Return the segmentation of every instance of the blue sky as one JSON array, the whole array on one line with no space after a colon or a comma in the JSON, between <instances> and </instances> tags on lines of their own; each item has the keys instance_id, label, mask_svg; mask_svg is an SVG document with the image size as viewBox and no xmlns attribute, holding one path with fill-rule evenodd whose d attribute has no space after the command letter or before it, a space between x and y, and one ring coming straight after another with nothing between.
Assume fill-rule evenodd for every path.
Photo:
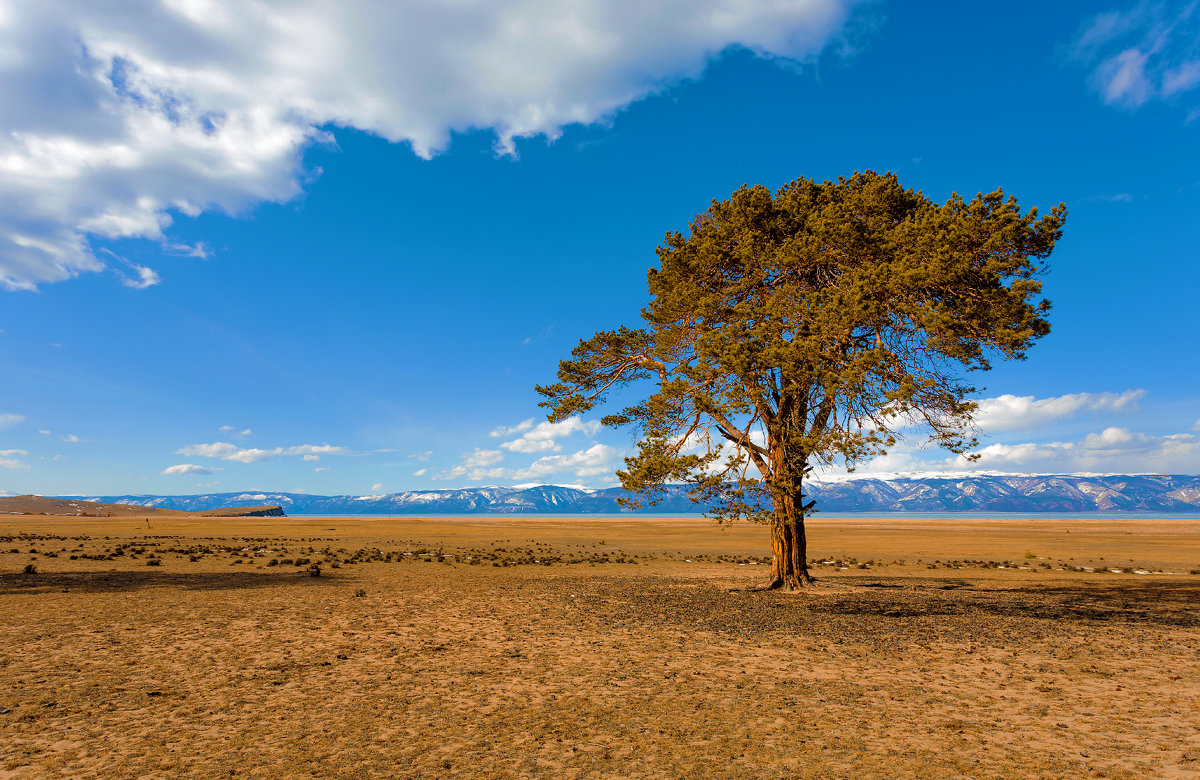
<instances>
[{"instance_id":1,"label":"blue sky","mask_svg":"<svg viewBox=\"0 0 1200 780\"><path fill-rule=\"evenodd\" d=\"M544 2L433 4L306 3L132 2L107 6L64 1L36 5L0 1L0 444L0 492L55 494L173 493L257 489L359 494L480 484L611 484L632 439L588 418L547 426L532 391L583 336L636 320L657 243L745 182L776 187L796 177L831 178L866 169L889 170L936 200L1004 187L1027 207L1067 203L1071 215L1046 280L1054 330L1024 360L979 376L983 458L971 465L910 440L859 473L933 471L1197 473L1200 469L1200 391L1193 321L1200 278L1200 10L1195 3L919 4L838 2Z\"/></svg>"}]
</instances>

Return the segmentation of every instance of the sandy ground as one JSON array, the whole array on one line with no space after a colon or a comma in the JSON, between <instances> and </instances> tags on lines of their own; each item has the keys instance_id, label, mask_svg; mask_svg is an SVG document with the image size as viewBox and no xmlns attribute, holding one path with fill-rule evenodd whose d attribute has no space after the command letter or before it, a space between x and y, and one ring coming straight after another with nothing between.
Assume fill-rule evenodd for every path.
<instances>
[{"instance_id":1,"label":"sandy ground","mask_svg":"<svg viewBox=\"0 0 1200 780\"><path fill-rule=\"evenodd\" d=\"M816 520L809 536L822 586L798 595L731 591L764 580L765 530L700 521L243 519L227 520L0 517L0 778L175 777L1200 777L1200 519L1169 521Z\"/></svg>"}]
</instances>

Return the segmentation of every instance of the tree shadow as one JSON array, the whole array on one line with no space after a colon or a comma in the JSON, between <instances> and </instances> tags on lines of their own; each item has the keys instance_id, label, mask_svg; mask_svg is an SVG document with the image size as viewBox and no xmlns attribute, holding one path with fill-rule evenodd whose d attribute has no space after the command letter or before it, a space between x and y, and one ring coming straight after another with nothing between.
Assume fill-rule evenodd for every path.
<instances>
[{"instance_id":1,"label":"tree shadow","mask_svg":"<svg viewBox=\"0 0 1200 780\"><path fill-rule=\"evenodd\" d=\"M1018 635L1036 636L1100 624L1157 627L1200 627L1200 583L1151 581L1131 578L1118 582L1041 583L1024 585L982 580L938 578L829 578L812 590L795 593L730 591L716 583L646 577L598 579L566 578L551 586L571 593L570 606L577 620L612 625L670 625L747 638L772 634L803 634L816 639L876 642L883 646L900 646L945 637L982 642L1007 641Z\"/></svg>"},{"instance_id":2,"label":"tree shadow","mask_svg":"<svg viewBox=\"0 0 1200 780\"><path fill-rule=\"evenodd\" d=\"M41 572L34 574L12 573L0 573L0 595L34 594L62 591L88 593L123 592L155 588L177 588L187 590L236 590L284 585L305 586L321 586L334 582L330 577L310 577L307 570L296 572L203 572L189 573L154 571L114 570L98 572Z\"/></svg>"},{"instance_id":3,"label":"tree shadow","mask_svg":"<svg viewBox=\"0 0 1200 780\"><path fill-rule=\"evenodd\" d=\"M858 587L883 590L855 596L814 600L808 608L829 614L876 615L883 617L909 617L923 615L954 615L971 614L1013 618L1047 619L1065 621L1094 621L1188 627L1200 626L1200 583L1188 581L1171 581L1124 578L1120 581L1030 584L1016 587L976 581L926 579L897 579L857 583Z\"/></svg>"}]
</instances>

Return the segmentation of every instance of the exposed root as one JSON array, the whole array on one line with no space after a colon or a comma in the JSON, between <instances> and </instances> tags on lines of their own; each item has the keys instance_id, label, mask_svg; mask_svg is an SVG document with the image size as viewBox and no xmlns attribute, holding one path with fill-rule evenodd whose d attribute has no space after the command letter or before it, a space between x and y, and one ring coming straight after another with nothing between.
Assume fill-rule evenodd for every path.
<instances>
[{"instance_id":1,"label":"exposed root","mask_svg":"<svg viewBox=\"0 0 1200 780\"><path fill-rule=\"evenodd\" d=\"M753 593L780 590L788 592L792 592L804 589L805 586L814 586L818 581L810 576L806 576L795 582L787 582L783 577L777 577L761 585L730 589L730 592L740 592Z\"/></svg>"}]
</instances>

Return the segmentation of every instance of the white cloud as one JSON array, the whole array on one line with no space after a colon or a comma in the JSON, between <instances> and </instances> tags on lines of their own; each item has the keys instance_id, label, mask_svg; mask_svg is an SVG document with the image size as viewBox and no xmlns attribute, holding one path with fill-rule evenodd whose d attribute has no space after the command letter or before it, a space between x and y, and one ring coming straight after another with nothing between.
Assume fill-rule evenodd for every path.
<instances>
[{"instance_id":1,"label":"white cloud","mask_svg":"<svg viewBox=\"0 0 1200 780\"><path fill-rule=\"evenodd\" d=\"M494 466L503 460L505 454L498 450L488 450L475 447L473 452L463 455L459 464L442 472L436 479L453 479L465 477L471 480L476 480L503 477L507 470Z\"/></svg>"},{"instance_id":2,"label":"white cloud","mask_svg":"<svg viewBox=\"0 0 1200 780\"><path fill-rule=\"evenodd\" d=\"M413 472L412 476L416 477L420 477L426 475L429 469L426 468L421 468L414 472Z\"/></svg>"},{"instance_id":3,"label":"white cloud","mask_svg":"<svg viewBox=\"0 0 1200 780\"><path fill-rule=\"evenodd\" d=\"M303 455L302 460L308 462L316 462L320 459L318 455L311 454Z\"/></svg>"},{"instance_id":4,"label":"white cloud","mask_svg":"<svg viewBox=\"0 0 1200 780\"><path fill-rule=\"evenodd\" d=\"M241 448L234 444L226 442L216 442L189 445L177 450L175 454L213 458L242 463L254 463L280 456L309 455L346 455L351 454L346 448L328 445L302 445L284 448L278 447L271 449L249 448Z\"/></svg>"},{"instance_id":5,"label":"white cloud","mask_svg":"<svg viewBox=\"0 0 1200 780\"><path fill-rule=\"evenodd\" d=\"M29 453L21 449L8 449L6 450L0 450L0 468L19 469L26 469L30 467L13 456L23 456Z\"/></svg>"},{"instance_id":6,"label":"white cloud","mask_svg":"<svg viewBox=\"0 0 1200 780\"><path fill-rule=\"evenodd\" d=\"M534 423L535 418L528 418L513 426L500 426L492 430L489 434L490 437L497 438L525 432L531 429Z\"/></svg>"},{"instance_id":7,"label":"white cloud","mask_svg":"<svg viewBox=\"0 0 1200 780\"><path fill-rule=\"evenodd\" d=\"M596 444L591 447L568 455L555 455L542 457L523 468L506 468L498 465L505 456L501 451L476 448L473 452L465 455L459 464L438 474L433 478L443 480L464 478L470 481L498 479L513 480L538 480L554 475L572 474L579 477L612 477L617 467L617 449L601 444Z\"/></svg>"},{"instance_id":8,"label":"white cloud","mask_svg":"<svg viewBox=\"0 0 1200 780\"><path fill-rule=\"evenodd\" d=\"M1106 104L1135 109L1152 100L1173 98L1200 86L1200 16L1195 2L1184 5L1141 2L1127 11L1110 11L1090 18L1081 26L1067 49L1067 59L1088 69L1092 88L1099 93Z\"/></svg>"},{"instance_id":9,"label":"white cloud","mask_svg":"<svg viewBox=\"0 0 1200 780\"><path fill-rule=\"evenodd\" d=\"M317 467L312 470L316 473L325 472L330 470L330 468L328 467Z\"/></svg>"},{"instance_id":10,"label":"white cloud","mask_svg":"<svg viewBox=\"0 0 1200 780\"><path fill-rule=\"evenodd\" d=\"M219 429L222 433L226 433L230 434L234 437L240 439L248 437L252 435L252 430L248 428L239 431L235 426L229 425L222 425Z\"/></svg>"},{"instance_id":11,"label":"white cloud","mask_svg":"<svg viewBox=\"0 0 1200 780\"><path fill-rule=\"evenodd\" d=\"M528 453L547 451L561 451L562 447L555 440L579 433L594 437L602 425L597 421L584 421L578 417L571 417L556 423L545 421L533 426L530 419L510 428L498 428L492 432L490 436L505 435L518 432L524 432L520 438L500 444L501 448L511 452Z\"/></svg>"},{"instance_id":12,"label":"white cloud","mask_svg":"<svg viewBox=\"0 0 1200 780\"><path fill-rule=\"evenodd\" d=\"M83 443L87 441L73 434L67 434L59 437L61 441L68 443Z\"/></svg>"},{"instance_id":13,"label":"white cloud","mask_svg":"<svg viewBox=\"0 0 1200 780\"><path fill-rule=\"evenodd\" d=\"M384 487L383 483L376 483L369 489L373 493L377 493L382 491Z\"/></svg>"},{"instance_id":14,"label":"white cloud","mask_svg":"<svg viewBox=\"0 0 1200 780\"><path fill-rule=\"evenodd\" d=\"M307 455L312 454L323 455L346 455L350 454L347 449L339 446L325 445L302 445L285 448L276 448L276 452L285 455Z\"/></svg>"},{"instance_id":15,"label":"white cloud","mask_svg":"<svg viewBox=\"0 0 1200 780\"><path fill-rule=\"evenodd\" d=\"M1019 439L993 442L974 451L979 457L974 461L949 453L916 439L901 441L886 454L859 465L857 474L1018 473L1153 473L1200 474L1200 420L1187 432L1150 434L1119 426L1108 426L1073 440L1023 441ZM835 481L845 476L844 469L836 464L818 469L814 476Z\"/></svg>"},{"instance_id":16,"label":"white cloud","mask_svg":"<svg viewBox=\"0 0 1200 780\"><path fill-rule=\"evenodd\" d=\"M325 127L350 127L403 143L425 158L447 147L452 132L484 127L495 131L497 149L511 153L517 138L556 137L567 124L597 122L668 83L699 75L710 58L730 45L742 45L768 57L808 60L842 33L855 0L659 0L528 0L442 3L298 0L294 2L215 0L128 0L119 7L83 0L60 0L54 3L9 3L0 36L0 287L27 289L105 267L88 244L89 238L141 238L159 242L165 254L206 255L207 247L181 245L169 235L174 217L211 211L238 214L261 202L286 202L301 193L303 150L331 138Z\"/></svg>"},{"instance_id":17,"label":"white cloud","mask_svg":"<svg viewBox=\"0 0 1200 780\"><path fill-rule=\"evenodd\" d=\"M160 473L163 475L178 475L201 474L207 475L213 473L213 469L208 468L200 465L190 464L181 464L170 466L165 469Z\"/></svg>"},{"instance_id":18,"label":"white cloud","mask_svg":"<svg viewBox=\"0 0 1200 780\"><path fill-rule=\"evenodd\" d=\"M601 444L596 444L589 448L569 455L558 455L542 457L525 468L513 471L511 475L512 479L536 479L556 474L572 473L580 477L611 476L617 468L616 462L617 452L614 448Z\"/></svg>"},{"instance_id":19,"label":"white cloud","mask_svg":"<svg viewBox=\"0 0 1200 780\"><path fill-rule=\"evenodd\" d=\"M423 462L428 462L431 458L433 454L433 450L427 450L427 451L407 455L408 458Z\"/></svg>"},{"instance_id":20,"label":"white cloud","mask_svg":"<svg viewBox=\"0 0 1200 780\"><path fill-rule=\"evenodd\" d=\"M1032 396L1017 396L1009 394L980 400L977 415L977 423L983 431L1035 430L1057 420L1069 418L1082 411L1101 412L1127 412L1136 410L1138 401L1145 396L1146 390L1126 390L1122 393L1077 393L1039 399Z\"/></svg>"},{"instance_id":21,"label":"white cloud","mask_svg":"<svg viewBox=\"0 0 1200 780\"><path fill-rule=\"evenodd\" d=\"M1200 473L1200 437L1192 433L1153 435L1132 431L1122 427L1110 426L1099 432L1091 433L1079 441L1005 444L995 443L979 450L980 459L972 464L959 457L941 461L936 468L955 470L978 470L1025 471L1047 473L1101 472L1112 473Z\"/></svg>"},{"instance_id":22,"label":"white cloud","mask_svg":"<svg viewBox=\"0 0 1200 780\"><path fill-rule=\"evenodd\" d=\"M52 431L45 429L39 429L38 432L41 435L45 435L47 436L52 435Z\"/></svg>"},{"instance_id":23,"label":"white cloud","mask_svg":"<svg viewBox=\"0 0 1200 780\"><path fill-rule=\"evenodd\" d=\"M134 289L143 290L155 285L160 284L161 280L160 276L152 269L148 267L136 265L131 266L137 274L137 278L121 275L123 285Z\"/></svg>"},{"instance_id":24,"label":"white cloud","mask_svg":"<svg viewBox=\"0 0 1200 780\"><path fill-rule=\"evenodd\" d=\"M477 447L469 454L463 457L463 465L474 468L488 466L498 463L503 460L503 453L496 450L486 450Z\"/></svg>"},{"instance_id":25,"label":"white cloud","mask_svg":"<svg viewBox=\"0 0 1200 780\"><path fill-rule=\"evenodd\" d=\"M0 430L4 430L12 428L18 425L26 419L24 415L12 413L4 413L0 415Z\"/></svg>"}]
</instances>

